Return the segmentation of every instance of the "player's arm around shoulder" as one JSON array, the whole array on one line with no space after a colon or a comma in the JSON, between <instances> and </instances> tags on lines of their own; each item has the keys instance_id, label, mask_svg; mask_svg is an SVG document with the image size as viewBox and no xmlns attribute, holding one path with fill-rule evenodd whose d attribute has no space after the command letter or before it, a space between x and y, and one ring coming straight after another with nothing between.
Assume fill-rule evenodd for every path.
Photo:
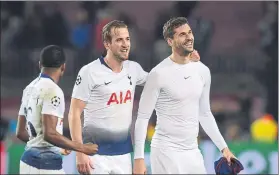
<instances>
[{"instance_id":1,"label":"player's arm around shoulder","mask_svg":"<svg viewBox=\"0 0 279 175\"><path fill-rule=\"evenodd\" d=\"M134 61L130 61L130 63L132 66L132 70L135 71L136 77L136 85L140 86L144 86L148 75L148 72L144 71L144 70L140 64Z\"/></svg>"},{"instance_id":2,"label":"player's arm around shoulder","mask_svg":"<svg viewBox=\"0 0 279 175\"><path fill-rule=\"evenodd\" d=\"M191 60L191 61L196 62L200 61L200 56L197 50L194 50L191 54L190 56Z\"/></svg>"}]
</instances>

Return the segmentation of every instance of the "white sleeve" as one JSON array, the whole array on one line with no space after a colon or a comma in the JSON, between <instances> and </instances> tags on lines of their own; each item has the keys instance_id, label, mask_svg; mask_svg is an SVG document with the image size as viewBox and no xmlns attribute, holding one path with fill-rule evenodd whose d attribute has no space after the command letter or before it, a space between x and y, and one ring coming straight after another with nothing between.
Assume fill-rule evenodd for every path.
<instances>
[{"instance_id":1,"label":"white sleeve","mask_svg":"<svg viewBox=\"0 0 279 175\"><path fill-rule=\"evenodd\" d=\"M145 71L143 69L140 64L136 63L137 74L138 76L137 75L137 80L136 85L143 86L144 86L145 83L147 78L148 73Z\"/></svg>"},{"instance_id":2,"label":"white sleeve","mask_svg":"<svg viewBox=\"0 0 279 175\"><path fill-rule=\"evenodd\" d=\"M25 92L24 94L25 91L24 89L21 101L20 109L19 110L18 115L24 115L25 117L25 110L24 112L25 105L24 100L24 96Z\"/></svg>"},{"instance_id":3,"label":"white sleeve","mask_svg":"<svg viewBox=\"0 0 279 175\"><path fill-rule=\"evenodd\" d=\"M59 118L64 118L65 102L64 98L64 94L62 90L58 88L52 87L54 88L49 88L45 94L43 99L42 108L42 114L46 114L55 116Z\"/></svg>"},{"instance_id":4,"label":"white sleeve","mask_svg":"<svg viewBox=\"0 0 279 175\"><path fill-rule=\"evenodd\" d=\"M75 98L81 100L85 102L87 102L90 97L90 93L93 86L93 84L92 80L88 71L88 67L87 66L83 66L85 67L82 67L78 74L75 84L73 89L72 98Z\"/></svg>"},{"instance_id":5,"label":"white sleeve","mask_svg":"<svg viewBox=\"0 0 279 175\"><path fill-rule=\"evenodd\" d=\"M145 142L147 131L148 123L156 104L158 96L159 96L160 88L158 84L158 78L156 74L156 72L151 72L148 76L146 83L143 90L139 104L138 115L135 126L135 146L134 159L143 158L144 158L144 152Z\"/></svg>"},{"instance_id":6,"label":"white sleeve","mask_svg":"<svg viewBox=\"0 0 279 175\"><path fill-rule=\"evenodd\" d=\"M218 148L220 151L226 147L227 147L227 145L225 141L218 128L217 124L213 115L210 108L210 94L211 78L210 71L208 68L207 70L203 77L204 77L205 81L205 85L203 89L202 95L200 99L200 100L199 121L202 127L207 134Z\"/></svg>"}]
</instances>

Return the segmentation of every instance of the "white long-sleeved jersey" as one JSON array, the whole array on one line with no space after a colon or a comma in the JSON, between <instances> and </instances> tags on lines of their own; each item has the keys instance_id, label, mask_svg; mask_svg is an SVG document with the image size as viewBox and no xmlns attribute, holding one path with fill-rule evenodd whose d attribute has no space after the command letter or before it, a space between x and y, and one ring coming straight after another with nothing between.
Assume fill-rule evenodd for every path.
<instances>
[{"instance_id":1,"label":"white long-sleeved jersey","mask_svg":"<svg viewBox=\"0 0 279 175\"><path fill-rule=\"evenodd\" d=\"M154 135L150 146L158 148L165 148L179 150L183 150L194 149L198 147L197 139L199 130L199 123L220 150L221 150L227 146L217 126L215 119L211 112L209 96L210 92L211 77L209 68L200 62L193 62L183 65L176 64L168 57L155 67L150 73L141 96L135 130L135 159L144 157L144 145L147 129L148 122L155 107L157 118L157 122Z\"/></svg>"}]
</instances>

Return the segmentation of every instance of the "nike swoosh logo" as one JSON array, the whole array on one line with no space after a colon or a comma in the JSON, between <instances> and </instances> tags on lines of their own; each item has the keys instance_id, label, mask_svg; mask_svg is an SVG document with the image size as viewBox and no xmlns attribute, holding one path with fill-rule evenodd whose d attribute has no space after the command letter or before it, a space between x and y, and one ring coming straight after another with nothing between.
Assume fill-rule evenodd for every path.
<instances>
[{"instance_id":1,"label":"nike swoosh logo","mask_svg":"<svg viewBox=\"0 0 279 175\"><path fill-rule=\"evenodd\" d=\"M191 77L189 75L188 77L184 77L185 80Z\"/></svg>"},{"instance_id":2,"label":"nike swoosh logo","mask_svg":"<svg viewBox=\"0 0 279 175\"><path fill-rule=\"evenodd\" d=\"M105 82L105 85L107 85L111 83L112 81L108 82Z\"/></svg>"}]
</instances>

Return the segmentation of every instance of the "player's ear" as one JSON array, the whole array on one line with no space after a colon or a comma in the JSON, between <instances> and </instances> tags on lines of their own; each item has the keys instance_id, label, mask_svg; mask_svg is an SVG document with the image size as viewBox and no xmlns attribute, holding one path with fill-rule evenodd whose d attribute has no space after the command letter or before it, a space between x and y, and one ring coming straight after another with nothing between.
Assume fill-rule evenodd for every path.
<instances>
[{"instance_id":1,"label":"player's ear","mask_svg":"<svg viewBox=\"0 0 279 175\"><path fill-rule=\"evenodd\" d=\"M109 49L109 45L108 41L104 41L103 44L104 42L104 46L107 51Z\"/></svg>"},{"instance_id":2,"label":"player's ear","mask_svg":"<svg viewBox=\"0 0 279 175\"><path fill-rule=\"evenodd\" d=\"M61 77L64 73L66 68L66 63L62 64L60 70L61 68Z\"/></svg>"},{"instance_id":3,"label":"player's ear","mask_svg":"<svg viewBox=\"0 0 279 175\"><path fill-rule=\"evenodd\" d=\"M42 68L41 62L39 61L38 67L39 65L39 70L43 69Z\"/></svg>"},{"instance_id":4,"label":"player's ear","mask_svg":"<svg viewBox=\"0 0 279 175\"><path fill-rule=\"evenodd\" d=\"M167 41L168 45L172 47L173 43L173 40L171 38L167 38Z\"/></svg>"},{"instance_id":5,"label":"player's ear","mask_svg":"<svg viewBox=\"0 0 279 175\"><path fill-rule=\"evenodd\" d=\"M65 62L62 66L62 69L65 73L66 68L66 64Z\"/></svg>"}]
</instances>

